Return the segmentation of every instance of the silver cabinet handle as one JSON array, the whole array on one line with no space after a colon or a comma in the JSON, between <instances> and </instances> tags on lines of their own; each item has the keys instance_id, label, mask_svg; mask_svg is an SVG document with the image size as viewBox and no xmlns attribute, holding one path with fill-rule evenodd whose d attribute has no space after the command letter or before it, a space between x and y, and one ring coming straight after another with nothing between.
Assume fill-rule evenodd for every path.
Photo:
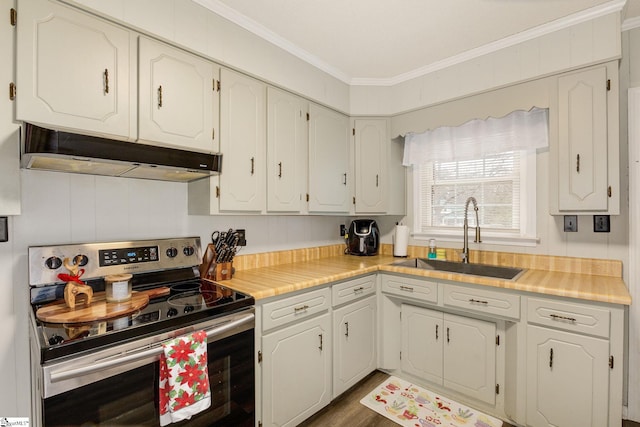
<instances>
[{"instance_id":1,"label":"silver cabinet handle","mask_svg":"<svg viewBox=\"0 0 640 427\"><path fill-rule=\"evenodd\" d=\"M364 289L364 287L357 287L359 288L354 288L353 290L354 294L359 293L357 292L362 292Z\"/></svg>"},{"instance_id":2,"label":"silver cabinet handle","mask_svg":"<svg viewBox=\"0 0 640 427\"><path fill-rule=\"evenodd\" d=\"M448 344L450 341L450 330L448 326L446 329L447 341Z\"/></svg>"},{"instance_id":3,"label":"silver cabinet handle","mask_svg":"<svg viewBox=\"0 0 640 427\"><path fill-rule=\"evenodd\" d=\"M163 104L162 95L162 87L161 84L158 88L158 108L162 108Z\"/></svg>"},{"instance_id":4,"label":"silver cabinet handle","mask_svg":"<svg viewBox=\"0 0 640 427\"><path fill-rule=\"evenodd\" d=\"M280 179L282 176L282 162L279 162L278 165L279 169L278 176Z\"/></svg>"},{"instance_id":5,"label":"silver cabinet handle","mask_svg":"<svg viewBox=\"0 0 640 427\"><path fill-rule=\"evenodd\" d=\"M553 348L550 348L549 361L549 367L552 368L553 364Z\"/></svg>"},{"instance_id":6,"label":"silver cabinet handle","mask_svg":"<svg viewBox=\"0 0 640 427\"><path fill-rule=\"evenodd\" d=\"M439 336L438 332L439 330L439 326L437 323L435 326L435 337L436 341L438 340Z\"/></svg>"},{"instance_id":7,"label":"silver cabinet handle","mask_svg":"<svg viewBox=\"0 0 640 427\"><path fill-rule=\"evenodd\" d=\"M255 169L255 158L253 157L250 158L251 165L250 174L253 175L254 175Z\"/></svg>"},{"instance_id":8,"label":"silver cabinet handle","mask_svg":"<svg viewBox=\"0 0 640 427\"><path fill-rule=\"evenodd\" d=\"M413 292L414 288L412 287L401 285L400 285L399 289L403 291Z\"/></svg>"},{"instance_id":9,"label":"silver cabinet handle","mask_svg":"<svg viewBox=\"0 0 640 427\"><path fill-rule=\"evenodd\" d=\"M323 349L323 334L319 334L320 344L318 348L322 351Z\"/></svg>"},{"instance_id":10,"label":"silver cabinet handle","mask_svg":"<svg viewBox=\"0 0 640 427\"><path fill-rule=\"evenodd\" d=\"M345 322L346 329L345 336L348 337L349 335L349 323L347 322Z\"/></svg>"},{"instance_id":11,"label":"silver cabinet handle","mask_svg":"<svg viewBox=\"0 0 640 427\"><path fill-rule=\"evenodd\" d=\"M576 161L576 170L579 174L580 170L580 156L581 155L577 154Z\"/></svg>"},{"instance_id":12,"label":"silver cabinet handle","mask_svg":"<svg viewBox=\"0 0 640 427\"><path fill-rule=\"evenodd\" d=\"M472 303L476 303L486 305L488 305L488 301L481 300L477 300L472 298L468 300L470 301L468 302Z\"/></svg>"},{"instance_id":13,"label":"silver cabinet handle","mask_svg":"<svg viewBox=\"0 0 640 427\"><path fill-rule=\"evenodd\" d=\"M295 307L294 308L294 312L296 313L301 311L305 311L310 307L307 305L303 305L305 306Z\"/></svg>"},{"instance_id":14,"label":"silver cabinet handle","mask_svg":"<svg viewBox=\"0 0 640 427\"><path fill-rule=\"evenodd\" d=\"M57 372L55 371L51 372L50 379L52 383L82 376L102 371L114 367L123 366L129 363L139 361L147 358L151 358L150 362L159 360L160 356L163 351L162 344L158 343L152 347L139 351L135 351L101 361L96 361L90 365L79 367ZM227 322L206 331L207 338L215 338L208 342L213 342L220 338L231 330L255 321L255 315L252 312Z\"/></svg>"},{"instance_id":15,"label":"silver cabinet handle","mask_svg":"<svg viewBox=\"0 0 640 427\"><path fill-rule=\"evenodd\" d=\"M346 187L347 183L347 175L345 172L343 175L343 185L345 185Z\"/></svg>"}]
</instances>

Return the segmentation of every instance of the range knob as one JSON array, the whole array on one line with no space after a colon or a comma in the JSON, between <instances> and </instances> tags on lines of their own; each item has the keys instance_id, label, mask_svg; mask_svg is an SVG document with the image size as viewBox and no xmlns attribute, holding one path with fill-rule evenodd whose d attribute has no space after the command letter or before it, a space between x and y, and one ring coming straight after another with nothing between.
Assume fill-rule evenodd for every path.
<instances>
[{"instance_id":1,"label":"range knob","mask_svg":"<svg viewBox=\"0 0 640 427\"><path fill-rule=\"evenodd\" d=\"M76 255L73 260L75 266L76 265L77 265L81 267L87 265L87 264L89 260L87 256L82 254L78 254L80 255Z\"/></svg>"},{"instance_id":2,"label":"range knob","mask_svg":"<svg viewBox=\"0 0 640 427\"><path fill-rule=\"evenodd\" d=\"M195 253L195 249L191 246L187 246L183 248L183 252L185 256L191 256Z\"/></svg>"},{"instance_id":3,"label":"range knob","mask_svg":"<svg viewBox=\"0 0 640 427\"><path fill-rule=\"evenodd\" d=\"M178 251L175 247L171 247L166 250L166 255L170 258L174 258L178 255Z\"/></svg>"},{"instance_id":4,"label":"range knob","mask_svg":"<svg viewBox=\"0 0 640 427\"><path fill-rule=\"evenodd\" d=\"M167 317L173 317L177 315L178 314L178 310L176 308L172 307L173 308L169 308L167 312Z\"/></svg>"},{"instance_id":5,"label":"range knob","mask_svg":"<svg viewBox=\"0 0 640 427\"><path fill-rule=\"evenodd\" d=\"M194 306L189 304L190 305L186 305L184 309L184 313L189 313L194 311L195 310Z\"/></svg>"},{"instance_id":6,"label":"range knob","mask_svg":"<svg viewBox=\"0 0 640 427\"><path fill-rule=\"evenodd\" d=\"M51 256L45 260L45 266L50 269L53 270L57 269L62 265L62 261L59 257L53 256Z\"/></svg>"}]
</instances>

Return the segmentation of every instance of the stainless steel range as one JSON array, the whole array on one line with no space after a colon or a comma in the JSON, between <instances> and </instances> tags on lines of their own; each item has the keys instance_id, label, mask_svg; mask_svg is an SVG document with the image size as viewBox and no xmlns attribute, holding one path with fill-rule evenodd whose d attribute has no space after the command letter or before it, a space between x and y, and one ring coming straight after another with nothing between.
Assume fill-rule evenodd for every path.
<instances>
[{"instance_id":1,"label":"stainless steel range","mask_svg":"<svg viewBox=\"0 0 640 427\"><path fill-rule=\"evenodd\" d=\"M158 394L159 363L163 342L196 331L206 331L209 381L212 401L210 408L177 425L189 426L254 425L254 298L198 277L201 254L199 237L185 238L29 247L29 275L31 311L32 399L34 425L51 426L99 425L108 426L159 426ZM99 307L85 316L75 316L84 306L84 300L79 298L73 311L64 305L65 282L58 275L69 273L64 260L78 268L79 279L93 288L93 301L89 307ZM129 300L114 302L104 301L105 276L131 273L132 294L143 306L132 311ZM109 315L122 310L125 315Z\"/></svg>"}]
</instances>

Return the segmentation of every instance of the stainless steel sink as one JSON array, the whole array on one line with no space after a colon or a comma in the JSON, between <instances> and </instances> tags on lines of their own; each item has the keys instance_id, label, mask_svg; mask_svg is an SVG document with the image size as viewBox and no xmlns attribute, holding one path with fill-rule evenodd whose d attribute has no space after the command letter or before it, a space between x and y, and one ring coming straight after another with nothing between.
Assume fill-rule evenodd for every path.
<instances>
[{"instance_id":1,"label":"stainless steel sink","mask_svg":"<svg viewBox=\"0 0 640 427\"><path fill-rule=\"evenodd\" d=\"M516 268L482 264L465 263L423 258L415 258L393 263L393 265L427 270L442 271L503 279L510 280L515 280L525 269Z\"/></svg>"}]
</instances>

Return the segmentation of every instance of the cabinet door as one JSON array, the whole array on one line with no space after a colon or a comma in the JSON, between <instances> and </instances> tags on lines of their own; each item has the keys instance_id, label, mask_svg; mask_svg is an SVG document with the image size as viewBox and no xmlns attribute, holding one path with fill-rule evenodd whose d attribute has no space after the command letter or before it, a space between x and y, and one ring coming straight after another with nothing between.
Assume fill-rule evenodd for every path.
<instances>
[{"instance_id":1,"label":"cabinet door","mask_svg":"<svg viewBox=\"0 0 640 427\"><path fill-rule=\"evenodd\" d=\"M218 68L212 63L196 56L144 37L139 38L139 139L162 143L179 148L207 152L217 151L214 140L218 120L214 111L214 103L218 103L218 93L215 86L215 77Z\"/></svg>"},{"instance_id":2,"label":"cabinet door","mask_svg":"<svg viewBox=\"0 0 640 427\"><path fill-rule=\"evenodd\" d=\"M608 353L608 344L607 340L534 326L527 326L527 425L534 427L560 426L565 427L600 427L608 425L609 380Z\"/></svg>"},{"instance_id":3,"label":"cabinet door","mask_svg":"<svg viewBox=\"0 0 640 427\"><path fill-rule=\"evenodd\" d=\"M221 138L220 145L223 156L222 172L220 176L220 211L263 211L265 206L266 175L265 164L266 135L265 130L265 85L254 79L227 69L221 69Z\"/></svg>"},{"instance_id":4,"label":"cabinet door","mask_svg":"<svg viewBox=\"0 0 640 427\"><path fill-rule=\"evenodd\" d=\"M444 340L444 386L462 393L466 395L491 404L495 404L496 366L496 324L491 322L445 313L444 318L445 333Z\"/></svg>"},{"instance_id":5,"label":"cabinet door","mask_svg":"<svg viewBox=\"0 0 640 427\"><path fill-rule=\"evenodd\" d=\"M388 150L389 140L387 136L386 120L378 119L374 120L355 120L354 124L355 128L355 213L385 213L387 206L387 164L389 160Z\"/></svg>"},{"instance_id":6,"label":"cabinet door","mask_svg":"<svg viewBox=\"0 0 640 427\"><path fill-rule=\"evenodd\" d=\"M267 90L267 210L275 212L300 212L302 205L302 195L306 193L306 172L307 168L306 149L307 140L306 123L306 108L302 99L277 89L270 87Z\"/></svg>"},{"instance_id":7,"label":"cabinet door","mask_svg":"<svg viewBox=\"0 0 640 427\"><path fill-rule=\"evenodd\" d=\"M376 303L377 299L375 295L335 310L333 314L334 352L333 385L333 398L337 397L371 372L376 369Z\"/></svg>"},{"instance_id":8,"label":"cabinet door","mask_svg":"<svg viewBox=\"0 0 640 427\"><path fill-rule=\"evenodd\" d=\"M406 304L402 304L401 312L402 334L402 352L401 363L402 371L441 385L443 376L443 313L424 308Z\"/></svg>"},{"instance_id":9,"label":"cabinet door","mask_svg":"<svg viewBox=\"0 0 640 427\"><path fill-rule=\"evenodd\" d=\"M302 322L262 337L263 354L262 371L263 425L284 427L295 426L329 403L331 398L331 337L330 333L331 323L329 313L316 318Z\"/></svg>"},{"instance_id":10,"label":"cabinet door","mask_svg":"<svg viewBox=\"0 0 640 427\"><path fill-rule=\"evenodd\" d=\"M99 19L52 2L37 0L20 2L19 6L17 32L17 91L16 120L32 122L91 133L108 134L124 139L134 138L135 109L131 109L130 105L135 105L130 89L130 71L132 50L128 31Z\"/></svg>"},{"instance_id":11,"label":"cabinet door","mask_svg":"<svg viewBox=\"0 0 640 427\"><path fill-rule=\"evenodd\" d=\"M559 148L558 157L559 188L558 193L558 205L560 211L606 211L608 207L608 168L607 119L606 66L564 76L558 79Z\"/></svg>"},{"instance_id":12,"label":"cabinet door","mask_svg":"<svg viewBox=\"0 0 640 427\"><path fill-rule=\"evenodd\" d=\"M349 167L349 122L346 116L320 106L310 104L309 111L310 116L309 135L309 212L349 212L351 204L351 179Z\"/></svg>"}]
</instances>

